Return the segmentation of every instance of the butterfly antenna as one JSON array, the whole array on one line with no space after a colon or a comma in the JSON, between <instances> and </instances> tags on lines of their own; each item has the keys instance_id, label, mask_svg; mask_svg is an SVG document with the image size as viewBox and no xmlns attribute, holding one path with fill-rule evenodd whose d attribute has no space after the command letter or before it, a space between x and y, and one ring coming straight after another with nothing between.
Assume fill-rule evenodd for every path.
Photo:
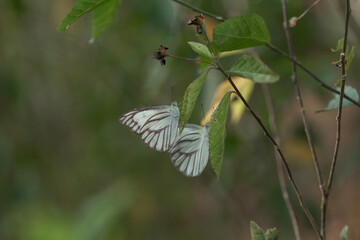
<instances>
[{"instance_id":1,"label":"butterfly antenna","mask_svg":"<svg viewBox=\"0 0 360 240\"><path fill-rule=\"evenodd\" d=\"M174 90L175 86L173 84L172 86L172 102L174 102Z\"/></svg>"}]
</instances>

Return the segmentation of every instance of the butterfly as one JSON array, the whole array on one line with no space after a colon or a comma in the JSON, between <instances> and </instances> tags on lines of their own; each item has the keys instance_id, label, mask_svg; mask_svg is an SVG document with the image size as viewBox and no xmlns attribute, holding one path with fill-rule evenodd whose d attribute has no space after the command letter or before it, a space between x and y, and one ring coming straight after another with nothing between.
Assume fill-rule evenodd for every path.
<instances>
[{"instance_id":1,"label":"butterfly","mask_svg":"<svg viewBox=\"0 0 360 240\"><path fill-rule=\"evenodd\" d=\"M203 171L208 161L209 155L209 140L208 135L209 125L207 124L203 127L198 125L192 124L186 124L184 129L180 135L176 139L173 145L170 150L171 160L176 168L184 175L190 177L194 177L200 175Z\"/></svg>"},{"instance_id":2,"label":"butterfly","mask_svg":"<svg viewBox=\"0 0 360 240\"><path fill-rule=\"evenodd\" d=\"M178 135L179 109L176 102L174 102L170 105L161 105L145 107L143 108L135 109L122 115L119 119L121 123L129 127L134 132L140 135L143 141L151 148L156 151L163 152L168 152L172 146Z\"/></svg>"}]
</instances>

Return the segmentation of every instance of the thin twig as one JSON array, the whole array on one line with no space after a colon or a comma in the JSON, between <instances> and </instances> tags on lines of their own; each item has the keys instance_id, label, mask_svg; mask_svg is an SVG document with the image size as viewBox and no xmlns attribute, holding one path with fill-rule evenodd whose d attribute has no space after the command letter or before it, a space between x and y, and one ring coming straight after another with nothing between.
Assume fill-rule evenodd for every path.
<instances>
[{"instance_id":1,"label":"thin twig","mask_svg":"<svg viewBox=\"0 0 360 240\"><path fill-rule=\"evenodd\" d=\"M297 16L297 21L298 21L306 15L314 6L320 2L320 0L317 0L313 2L298 18Z\"/></svg>"},{"instance_id":2,"label":"thin twig","mask_svg":"<svg viewBox=\"0 0 360 240\"><path fill-rule=\"evenodd\" d=\"M336 118L337 120L337 131L336 144L335 146L333 159L329 176L328 180L327 189L329 191L331 190L333 175L336 163L338 151L339 146L341 137L341 125L342 107L344 94L345 84L346 78L347 78L345 70L346 61L345 59L346 45L347 41L348 27L349 17L351 12L349 0L347 0L346 3L346 15L345 30L343 47L340 56L342 74L341 79L342 79L341 84L340 96L338 110L338 114Z\"/></svg>"},{"instance_id":3,"label":"thin twig","mask_svg":"<svg viewBox=\"0 0 360 240\"><path fill-rule=\"evenodd\" d=\"M179 59L189 61L200 62L208 64L216 68L216 65L210 62L205 61L198 59L187 58L181 57L174 55L172 55L168 54L167 57L170 57Z\"/></svg>"},{"instance_id":4,"label":"thin twig","mask_svg":"<svg viewBox=\"0 0 360 240\"><path fill-rule=\"evenodd\" d=\"M270 43L269 42L266 46L275 51L279 53L290 60L295 63L301 68L315 80L323 87L332 92L340 95L340 91L336 90L338 89L333 88L324 82L310 70L299 61L299 60L292 58L286 53L282 50L275 46ZM360 107L360 103L355 100L349 96L345 94L344 93L344 97L351 102L359 107Z\"/></svg>"},{"instance_id":5,"label":"thin twig","mask_svg":"<svg viewBox=\"0 0 360 240\"><path fill-rule=\"evenodd\" d=\"M171 0L173 1L180 4L181 5L182 5L197 12L201 13L205 15L215 19L219 21L224 21L226 20L222 17L209 12L205 11L190 4L179 0Z\"/></svg>"},{"instance_id":6,"label":"thin twig","mask_svg":"<svg viewBox=\"0 0 360 240\"><path fill-rule=\"evenodd\" d=\"M294 84L297 96L297 99L299 103L301 114L305 132L306 134L308 143L311 151L315 169L318 180L319 187L321 194L322 198L324 195L324 187L323 180L320 168L319 163L315 149L314 144L312 140L307 122L306 117L305 111L300 90L298 82L297 75L296 63L293 62L292 65L292 80ZM286 0L282 0L282 5L284 25L284 29L287 41L288 48L289 50L289 54L292 59L296 59L294 53L294 51L291 39L288 20ZM319 239L322 239L321 235Z\"/></svg>"},{"instance_id":7,"label":"thin twig","mask_svg":"<svg viewBox=\"0 0 360 240\"><path fill-rule=\"evenodd\" d=\"M274 148L276 160L278 176L283 198L287 207L292 225L294 232L295 238L296 240L300 240L301 239L300 234L298 223L295 214L294 210L289 198L288 192L286 186L285 178L283 170L283 167L280 156L278 154L275 148ZM272 132L276 142L280 145L280 140L278 130L276 125L275 116L275 112L273 103L269 88L267 84L261 84L264 94L269 115L269 118L270 128Z\"/></svg>"},{"instance_id":8,"label":"thin twig","mask_svg":"<svg viewBox=\"0 0 360 240\"><path fill-rule=\"evenodd\" d=\"M255 113L247 102L234 83L230 75L225 72L223 68L219 65L218 64L218 69L222 72L234 89L237 95L242 101L250 113L255 119L258 123L270 141L274 146L280 157L287 173L290 182L298 198L301 207L305 213L309 221L318 235L320 234L318 230L318 228L315 221L313 217L306 206L303 200L302 195L297 186L293 177L289 166L279 146L265 126L258 115Z\"/></svg>"},{"instance_id":9,"label":"thin twig","mask_svg":"<svg viewBox=\"0 0 360 240\"><path fill-rule=\"evenodd\" d=\"M347 44L348 30L349 21L351 12L350 1L346 0L345 13L346 18L345 21L344 39L343 44L342 51L340 55L341 67L341 83L339 103L338 109L338 113L336 118L337 122L336 142L335 144L332 162L328 180L327 184L325 197L323 201L322 200L323 206L322 212L326 217L328 198L331 190L333 179L336 164L340 145L341 135L341 127L342 111L344 94L345 84L347 78L346 73L346 67L345 69L346 63L345 56ZM325 233L326 219L325 218L323 223L322 223L324 234L325 237Z\"/></svg>"},{"instance_id":10,"label":"thin twig","mask_svg":"<svg viewBox=\"0 0 360 240\"><path fill-rule=\"evenodd\" d=\"M203 29L204 33L205 36L211 51L212 57L213 55L213 60L216 62L218 62L217 55L216 57L215 51L212 45L209 37L207 33L207 30L205 25L205 23L203 28L205 29Z\"/></svg>"}]
</instances>

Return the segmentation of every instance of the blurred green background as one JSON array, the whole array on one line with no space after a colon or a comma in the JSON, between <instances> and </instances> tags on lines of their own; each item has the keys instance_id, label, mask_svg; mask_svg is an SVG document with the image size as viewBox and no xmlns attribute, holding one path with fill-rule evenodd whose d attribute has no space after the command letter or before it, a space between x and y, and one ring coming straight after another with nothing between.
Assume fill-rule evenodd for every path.
<instances>
[{"instance_id":1,"label":"blurred green background","mask_svg":"<svg viewBox=\"0 0 360 240\"><path fill-rule=\"evenodd\" d=\"M187 86L197 75L197 65L169 58L165 67L151 57L161 43L168 47L171 54L187 57L197 57L185 42L196 41L193 28L185 24L195 13L168 0L131 1L123 0L110 27L92 44L87 43L91 37L91 16L85 15L64 33L58 33L55 29L76 1L70 0L36 1L22 0L0 0L0 239L38 240L147 239L250 239L249 223L251 219L264 228L275 227L279 229L280 239L293 239L291 224L279 187L273 148L251 116L247 112L238 124L228 126L222 174L218 182L209 164L202 175L196 178L186 178L173 167L168 154L153 152L137 136L117 121L120 115L136 107L160 104L170 104L174 97L179 103ZM266 64L281 75L280 81L270 86L274 100L283 149L307 204L318 221L319 215L320 195L315 174L301 120L293 86L290 80L291 65L288 60L265 47L257 47L256 51ZM349 239L360 239L360 160L360 108L352 106L344 108L342 142L332 195L329 202L328 229L329 239L339 239L338 234L344 225L349 225ZM343 1L321 1L292 31L297 58L310 68L324 81L333 86L340 76L340 70L330 63L340 57L330 51L343 35ZM332 95L299 69L299 79L305 105L324 175L328 172L335 140L336 110L315 115L314 111L326 107ZM248 13L257 13L265 19L272 37L272 43L286 50L282 25L281 3L277 0L235 1L198 0L189 2L208 11L227 17ZM219 74L211 73L190 122L199 123L202 116L201 102L207 110L217 84L223 80ZM291 188L289 188L303 239L314 239L315 235L299 206ZM352 1L353 14L349 38L350 44L359 47L360 1ZM257 84L249 102L266 123L268 116L261 87ZM349 73L348 84L359 90L360 60L356 55ZM289 16L299 16L313 1L289 1ZM236 57L224 59L224 65L230 64ZM215 21L208 20L208 25L216 25Z\"/></svg>"}]
</instances>

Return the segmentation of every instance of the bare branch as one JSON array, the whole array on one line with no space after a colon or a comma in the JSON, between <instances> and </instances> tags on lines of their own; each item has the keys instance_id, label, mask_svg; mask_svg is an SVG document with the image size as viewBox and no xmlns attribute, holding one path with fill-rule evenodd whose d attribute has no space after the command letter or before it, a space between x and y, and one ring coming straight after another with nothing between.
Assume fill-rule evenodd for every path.
<instances>
[{"instance_id":1,"label":"bare branch","mask_svg":"<svg viewBox=\"0 0 360 240\"><path fill-rule=\"evenodd\" d=\"M292 17L289 22L290 26L291 27L295 27L297 22L302 18L316 5L321 1L319 0L317 0L313 2L299 17Z\"/></svg>"},{"instance_id":2,"label":"bare branch","mask_svg":"<svg viewBox=\"0 0 360 240\"><path fill-rule=\"evenodd\" d=\"M339 103L338 109L338 113L336 118L337 120L337 126L336 139L333 156L331 167L327 184L326 192L325 197L322 201L323 205L322 211L324 216L326 216L328 198L331 190L334 174L335 169L338 156L339 146L340 148L341 132L341 126L342 112L344 93L345 85L347 77L346 72L346 67L345 69L346 63L345 56L347 44L348 31L349 21L351 13L350 1L346 0L345 13L346 18L345 19L344 41L343 42L342 52L340 53L341 71L341 83ZM326 221L326 217L322 221L322 228L324 232L323 234L325 237L326 231L325 232Z\"/></svg>"},{"instance_id":3,"label":"bare branch","mask_svg":"<svg viewBox=\"0 0 360 240\"><path fill-rule=\"evenodd\" d=\"M299 86L298 82L297 75L296 63L292 62L292 71L293 73L291 78L294 84L300 109L305 132L306 134L308 143L311 151L315 169L318 180L321 196L324 196L323 184L323 180L317 156L307 123L305 111ZM286 0L282 0L282 6L284 25L283 25L285 33L290 56L292 59L296 59L295 56L293 47L290 34L288 18L287 11L287 7ZM313 225L314 229L318 235L319 239L323 239L321 233L319 233L318 228Z\"/></svg>"},{"instance_id":4,"label":"bare branch","mask_svg":"<svg viewBox=\"0 0 360 240\"><path fill-rule=\"evenodd\" d=\"M299 61L299 60L292 58L286 53L277 47L273 45L270 43L269 42L266 46L275 51L279 53L293 62L301 68L307 73L316 81L323 87L332 92L340 95L340 91L336 90L338 89L333 88L324 82L310 70ZM344 97L351 102L359 107L360 107L360 103L356 101L349 96L345 94L344 93Z\"/></svg>"},{"instance_id":5,"label":"bare branch","mask_svg":"<svg viewBox=\"0 0 360 240\"><path fill-rule=\"evenodd\" d=\"M274 148L276 160L278 176L279 180L280 186L285 203L288 210L291 221L293 227L295 238L297 240L301 240L300 233L298 224L293 207L290 201L288 192L286 186L285 178L282 165L281 158L278 153L277 154L276 148ZM261 84L264 94L269 115L269 118L270 128L272 132L276 142L280 145L280 140L277 127L276 125L274 107L271 95L267 84Z\"/></svg>"},{"instance_id":6,"label":"bare branch","mask_svg":"<svg viewBox=\"0 0 360 240\"><path fill-rule=\"evenodd\" d=\"M226 19L221 16L216 15L212 13L205 11L190 4L184 2L180 0L171 0L173 1L188 8L193 10L194 11L198 12L215 19L219 21L225 21Z\"/></svg>"}]
</instances>

